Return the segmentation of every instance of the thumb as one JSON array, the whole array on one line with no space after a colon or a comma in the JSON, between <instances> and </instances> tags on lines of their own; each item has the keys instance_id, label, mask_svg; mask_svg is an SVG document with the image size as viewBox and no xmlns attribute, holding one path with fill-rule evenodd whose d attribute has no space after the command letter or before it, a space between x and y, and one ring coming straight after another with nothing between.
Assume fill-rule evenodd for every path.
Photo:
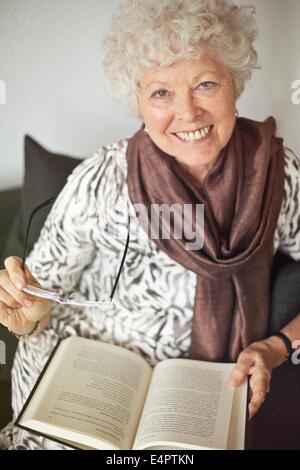
<instances>
[{"instance_id":1,"label":"thumb","mask_svg":"<svg viewBox=\"0 0 300 470\"><path fill-rule=\"evenodd\" d=\"M228 382L229 385L235 387L240 385L246 378L249 374L250 370L254 363L253 358L251 353L248 353L245 351L240 354L240 355L237 362L232 371Z\"/></svg>"},{"instance_id":2,"label":"thumb","mask_svg":"<svg viewBox=\"0 0 300 470\"><path fill-rule=\"evenodd\" d=\"M24 271L26 279L26 283L37 287L41 287L41 284L39 282L33 275L27 266L25 264Z\"/></svg>"}]
</instances>

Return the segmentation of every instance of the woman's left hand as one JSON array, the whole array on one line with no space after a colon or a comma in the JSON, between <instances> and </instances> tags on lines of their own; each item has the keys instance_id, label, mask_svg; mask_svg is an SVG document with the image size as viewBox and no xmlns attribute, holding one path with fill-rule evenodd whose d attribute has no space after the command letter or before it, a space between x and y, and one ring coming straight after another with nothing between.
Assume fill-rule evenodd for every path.
<instances>
[{"instance_id":1,"label":"woman's left hand","mask_svg":"<svg viewBox=\"0 0 300 470\"><path fill-rule=\"evenodd\" d=\"M252 394L249 404L249 420L253 417L265 400L266 396L270 389L271 378L272 370L285 362L287 356L287 352L284 344L281 339L275 336L272 336L266 339L253 343L239 354L238 360L230 376L229 385L234 386L239 386L246 378L249 374L251 378L249 383Z\"/></svg>"}]
</instances>

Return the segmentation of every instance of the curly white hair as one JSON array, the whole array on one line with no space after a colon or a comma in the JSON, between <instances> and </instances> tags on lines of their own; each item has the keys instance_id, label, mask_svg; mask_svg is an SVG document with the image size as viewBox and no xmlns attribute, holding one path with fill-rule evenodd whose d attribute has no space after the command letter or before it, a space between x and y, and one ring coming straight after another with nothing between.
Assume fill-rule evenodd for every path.
<instances>
[{"instance_id":1,"label":"curly white hair","mask_svg":"<svg viewBox=\"0 0 300 470\"><path fill-rule=\"evenodd\" d=\"M128 107L134 114L138 115L137 101L138 85L139 78L142 70L154 66L165 67L181 60L198 59L205 53L212 54L224 63L232 77L238 98L244 90L246 81L251 78L252 70L257 68L257 54L253 46L257 33L255 17L255 7L248 5L238 6L227 0L124 0L113 18L110 32L101 40L104 51L103 59L104 69L110 93L120 102Z\"/></svg>"}]
</instances>

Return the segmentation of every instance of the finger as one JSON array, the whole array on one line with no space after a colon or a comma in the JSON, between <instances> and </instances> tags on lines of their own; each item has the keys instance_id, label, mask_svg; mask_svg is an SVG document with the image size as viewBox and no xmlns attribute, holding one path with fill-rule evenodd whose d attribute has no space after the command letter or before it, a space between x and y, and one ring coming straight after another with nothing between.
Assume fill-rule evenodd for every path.
<instances>
[{"instance_id":1,"label":"finger","mask_svg":"<svg viewBox=\"0 0 300 470\"><path fill-rule=\"evenodd\" d=\"M24 269L27 281L27 283L30 283L30 285L35 285L33 286L41 287L41 285L37 279L32 274L27 266L26 264Z\"/></svg>"},{"instance_id":2,"label":"finger","mask_svg":"<svg viewBox=\"0 0 300 470\"><path fill-rule=\"evenodd\" d=\"M266 394L270 391L271 375L270 371L268 369L264 368L257 368L254 372L250 380L249 384L253 393L253 394L257 392L262 392Z\"/></svg>"},{"instance_id":3,"label":"finger","mask_svg":"<svg viewBox=\"0 0 300 470\"><path fill-rule=\"evenodd\" d=\"M266 398L266 393L265 393L262 391L258 391L254 393L253 394L251 400L248 407L249 413L249 419L252 419L259 409L264 402Z\"/></svg>"},{"instance_id":4,"label":"finger","mask_svg":"<svg viewBox=\"0 0 300 470\"><path fill-rule=\"evenodd\" d=\"M7 271L9 277L12 282L17 289L22 289L26 284L26 276L24 272L21 268L22 261L19 257L13 256L9 256L11 257L6 258L4 262L5 267Z\"/></svg>"},{"instance_id":5,"label":"finger","mask_svg":"<svg viewBox=\"0 0 300 470\"><path fill-rule=\"evenodd\" d=\"M7 325L8 315L12 314L13 310L12 309L10 313L9 307L7 307L1 300L0 303L0 323L6 327L7 327Z\"/></svg>"},{"instance_id":6,"label":"finger","mask_svg":"<svg viewBox=\"0 0 300 470\"><path fill-rule=\"evenodd\" d=\"M247 353L243 352L239 356L237 364L234 367L230 375L229 384L232 386L237 386L241 384L249 374L249 371L254 361L251 353Z\"/></svg>"},{"instance_id":7,"label":"finger","mask_svg":"<svg viewBox=\"0 0 300 470\"><path fill-rule=\"evenodd\" d=\"M256 413L266 398L267 393L270 391L271 375L269 370L261 367L256 369L253 374L250 380L250 387L252 392L252 396L249 405L249 419L251 419Z\"/></svg>"},{"instance_id":8,"label":"finger","mask_svg":"<svg viewBox=\"0 0 300 470\"><path fill-rule=\"evenodd\" d=\"M4 290L0 287L0 301L6 305L8 307L14 309L22 309L23 305L18 302Z\"/></svg>"},{"instance_id":9,"label":"finger","mask_svg":"<svg viewBox=\"0 0 300 470\"><path fill-rule=\"evenodd\" d=\"M31 307L33 303L33 299L30 295L19 290L15 288L5 271L4 274L2 272L1 279L1 288L10 296L16 301L26 308L30 308Z\"/></svg>"}]
</instances>

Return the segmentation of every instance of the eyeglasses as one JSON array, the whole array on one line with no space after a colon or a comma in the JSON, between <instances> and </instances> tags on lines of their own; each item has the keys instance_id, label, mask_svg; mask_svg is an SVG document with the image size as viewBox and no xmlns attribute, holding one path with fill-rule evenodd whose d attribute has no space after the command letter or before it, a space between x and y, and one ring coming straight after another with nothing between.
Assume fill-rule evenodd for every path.
<instances>
[{"instance_id":1,"label":"eyeglasses","mask_svg":"<svg viewBox=\"0 0 300 470\"><path fill-rule=\"evenodd\" d=\"M101 306L109 305L112 301L118 284L128 249L130 236L130 217L128 211L128 234L120 266L109 297L106 299L95 301L81 299L79 295L75 293L68 296L61 290L57 291L46 290L32 285L26 285L22 290L25 292L38 297L47 299L56 302L60 304L64 304L88 307ZM27 227L25 243L21 267L24 270L29 244L29 237L32 221L36 213L54 202L55 198L52 197L34 208L30 215Z\"/></svg>"}]
</instances>

